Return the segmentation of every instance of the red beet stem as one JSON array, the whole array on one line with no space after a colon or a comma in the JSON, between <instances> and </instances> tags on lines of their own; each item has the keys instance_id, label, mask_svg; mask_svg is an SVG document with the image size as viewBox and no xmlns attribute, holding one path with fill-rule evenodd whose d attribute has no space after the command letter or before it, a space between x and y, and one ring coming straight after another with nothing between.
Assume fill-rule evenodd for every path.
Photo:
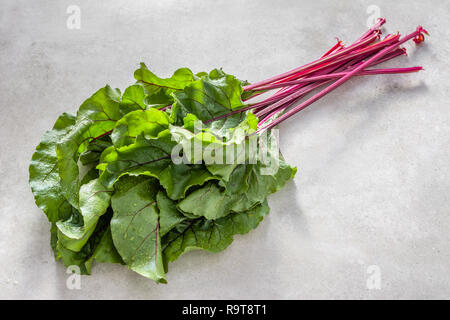
<instances>
[{"instance_id":1,"label":"red beet stem","mask_svg":"<svg viewBox=\"0 0 450 320\"><path fill-rule=\"evenodd\" d=\"M288 111L272 122L264 126L257 130L254 134L256 134L269 129L275 126L298 112L302 110L332 91L337 88L344 83L357 74L372 63L378 59L391 52L395 50L402 44L409 40L414 39L419 39L421 34L423 37L424 30L422 27L418 27L416 31L402 38L396 43L389 46L383 49L379 52L366 61L326 88L316 94L312 97L295 107Z\"/></svg>"}]
</instances>

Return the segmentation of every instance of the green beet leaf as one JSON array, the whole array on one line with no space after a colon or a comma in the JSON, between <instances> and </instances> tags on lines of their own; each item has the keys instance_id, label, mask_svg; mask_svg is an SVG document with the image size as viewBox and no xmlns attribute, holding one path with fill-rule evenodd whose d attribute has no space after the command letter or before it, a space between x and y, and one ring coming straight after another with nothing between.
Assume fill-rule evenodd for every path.
<instances>
[{"instance_id":1,"label":"green beet leaf","mask_svg":"<svg viewBox=\"0 0 450 320\"><path fill-rule=\"evenodd\" d=\"M241 108L244 104L241 99L242 90L241 81L230 75L228 75L219 70L215 69L206 76L196 81L185 87L183 91L174 92L173 95L175 102L172 108L171 116L178 125L182 125L184 117L189 114L193 114L199 119L204 122L229 113L234 110ZM220 120L214 121L207 125L219 131L223 128L227 128L236 127L242 120L245 116L241 114L237 114Z\"/></svg>"},{"instance_id":2,"label":"green beet leaf","mask_svg":"<svg viewBox=\"0 0 450 320\"><path fill-rule=\"evenodd\" d=\"M176 226L182 222L186 220L186 217L177 210L176 202L170 199L165 192L160 190L157 195L157 206L159 211L160 219L160 231L161 237L166 234Z\"/></svg>"},{"instance_id":3,"label":"green beet leaf","mask_svg":"<svg viewBox=\"0 0 450 320\"><path fill-rule=\"evenodd\" d=\"M189 188L197 185L201 185L209 180L216 179L204 166L200 165L192 166L182 163L177 164L172 162L171 153L176 144L169 130L165 130L158 133L158 137L147 139L144 137L145 133L139 135L133 144L116 149L113 154L109 154L109 161L105 166L101 166L103 172L100 179L108 186L112 186L122 175L133 175L131 176L143 175L157 178L171 199L176 200L184 197Z\"/></svg>"},{"instance_id":4,"label":"green beet leaf","mask_svg":"<svg viewBox=\"0 0 450 320\"><path fill-rule=\"evenodd\" d=\"M142 275L162 283L166 283L161 246L161 234L160 219L156 199L158 191L158 182L154 179L147 179L143 180L135 177L124 177L116 183L116 191L112 199L112 206L114 213L111 223L112 238L116 248L129 268Z\"/></svg>"},{"instance_id":5,"label":"green beet leaf","mask_svg":"<svg viewBox=\"0 0 450 320\"><path fill-rule=\"evenodd\" d=\"M130 112L138 110L145 110L150 106L146 102L147 95L144 90L143 86L139 84L135 84L126 88L121 98L120 104L119 108L123 114L127 114Z\"/></svg>"},{"instance_id":6,"label":"green beet leaf","mask_svg":"<svg viewBox=\"0 0 450 320\"><path fill-rule=\"evenodd\" d=\"M82 152L80 156L80 160L81 164L86 165L94 164L98 163L101 156L104 150L108 148L112 145L111 140L108 135L104 137L90 142L86 148L86 150Z\"/></svg>"},{"instance_id":7,"label":"green beet leaf","mask_svg":"<svg viewBox=\"0 0 450 320\"><path fill-rule=\"evenodd\" d=\"M137 136L141 134L148 138L156 138L161 131L168 129L169 125L169 116L165 112L154 109L150 109L148 110L130 112L118 121L112 133L111 137L115 147L117 148L131 144L135 142Z\"/></svg>"},{"instance_id":8,"label":"green beet leaf","mask_svg":"<svg viewBox=\"0 0 450 320\"><path fill-rule=\"evenodd\" d=\"M158 106L166 106L172 104L174 100L173 99L172 93L183 90L188 85L193 82L196 78L193 74L192 71L187 68L181 68L175 71L173 75L169 78L161 78L157 76L147 68L145 64L141 62L140 68L135 71L134 76L138 83L143 85L147 96L145 100L147 104Z\"/></svg>"},{"instance_id":9,"label":"green beet leaf","mask_svg":"<svg viewBox=\"0 0 450 320\"><path fill-rule=\"evenodd\" d=\"M92 265L94 260L99 262L118 263L123 264L123 261L116 249L111 238L110 223L112 214L110 211L109 213L101 217L92 235L79 251L73 251L65 247L61 241L55 236L54 229L52 235L52 247L54 246L55 255L56 259L61 259L66 267L77 265L80 269L81 274L90 274Z\"/></svg>"},{"instance_id":10,"label":"green beet leaf","mask_svg":"<svg viewBox=\"0 0 450 320\"><path fill-rule=\"evenodd\" d=\"M159 283L166 283L167 265L186 252L196 249L218 252L229 246L235 234L244 234L255 228L269 211L267 196L281 189L295 174L296 170L285 162L273 138L269 138L267 145L257 140L258 119L251 111L239 112L245 105L243 101L243 86L249 84L219 69L195 74L187 68L178 69L168 78L159 78L143 64L133 74L137 82L121 92L108 86L97 91L80 106L76 116L64 114L58 118L52 130L45 133L31 160L29 181L37 204L51 221L50 244L56 259L61 259L66 266L78 266L82 274L90 274L93 262L125 264L132 270Z\"/></svg>"},{"instance_id":11,"label":"green beet leaf","mask_svg":"<svg viewBox=\"0 0 450 320\"><path fill-rule=\"evenodd\" d=\"M97 178L81 186L79 193L80 216L83 224L79 224L79 218L76 225L72 220L60 221L57 222L58 229L65 237L70 238L64 245L74 251L80 250L88 240L96 226L99 218L105 213L110 205L111 196L113 189L109 188L102 184L99 178Z\"/></svg>"},{"instance_id":12,"label":"green beet leaf","mask_svg":"<svg viewBox=\"0 0 450 320\"><path fill-rule=\"evenodd\" d=\"M64 112L57 120L52 130L46 132L43 136L32 157L29 169L29 183L33 192L37 206L43 210L50 222L55 222L65 217L71 210L71 206L64 196L61 189L56 148L57 144L67 132L71 129L75 122L75 117Z\"/></svg>"},{"instance_id":13,"label":"green beet leaf","mask_svg":"<svg viewBox=\"0 0 450 320\"><path fill-rule=\"evenodd\" d=\"M179 224L163 238L164 252L164 256L167 262L171 262L175 260L182 254L191 250L200 249L206 250L212 252L218 252L223 250L230 245L233 240L233 235L238 234L244 234L257 227L264 216L270 211L266 201L252 209L242 213L234 213L222 218L215 220L207 220L203 218L199 218L185 221Z\"/></svg>"},{"instance_id":14,"label":"green beet leaf","mask_svg":"<svg viewBox=\"0 0 450 320\"><path fill-rule=\"evenodd\" d=\"M119 108L120 92L107 86L98 91L82 104L77 114L76 122L70 131L66 134L58 145L56 151L57 155L61 189L66 198L73 207L79 208L79 195L80 183L78 161L80 153L84 151L90 142L97 137L113 129L116 123L122 116Z\"/></svg>"}]
</instances>

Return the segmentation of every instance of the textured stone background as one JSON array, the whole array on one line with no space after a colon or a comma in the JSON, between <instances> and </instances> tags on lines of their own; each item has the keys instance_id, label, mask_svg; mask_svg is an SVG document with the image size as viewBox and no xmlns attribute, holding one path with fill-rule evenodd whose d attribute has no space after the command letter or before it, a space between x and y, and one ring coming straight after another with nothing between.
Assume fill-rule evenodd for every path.
<instances>
[{"instance_id":1,"label":"textured stone background","mask_svg":"<svg viewBox=\"0 0 450 320\"><path fill-rule=\"evenodd\" d=\"M0 298L150 298L200 299L213 298L265 299L330 298L448 298L450 287L450 192L449 31L450 1L255 1L198 1L86 1L2 0L0 4L0 233ZM242 78L255 81L310 61L333 45L335 35L349 43L365 31L369 5L377 5L388 20L386 31L407 33L422 23L432 35L420 49L408 42L409 57L399 58L395 65L423 65L427 71L411 75L370 77L354 79L281 126L281 147L286 159L300 169L297 177L280 192L270 197L271 213L258 229L244 236L237 236L235 242L223 253L190 252L170 266L167 285L157 285L119 265L94 265L92 276L82 278L82 290L68 290L65 285L67 276L61 263L55 263L49 245L49 224L35 204L27 183L29 161L42 133L50 127L62 111L75 111L82 101L106 83L122 88L133 82L133 72L142 60L160 75L167 76L177 67L186 66L197 71L219 67ZM81 7L81 30L66 29L67 7L73 3ZM381 273L381 290L369 290L366 285L371 265L377 266Z\"/></svg>"}]
</instances>

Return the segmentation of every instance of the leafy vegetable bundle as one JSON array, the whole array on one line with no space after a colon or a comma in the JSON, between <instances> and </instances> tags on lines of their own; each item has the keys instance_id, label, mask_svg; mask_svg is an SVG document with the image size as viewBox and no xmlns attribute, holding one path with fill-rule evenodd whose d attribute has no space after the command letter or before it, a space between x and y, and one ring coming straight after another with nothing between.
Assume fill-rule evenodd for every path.
<instances>
[{"instance_id":1,"label":"leafy vegetable bundle","mask_svg":"<svg viewBox=\"0 0 450 320\"><path fill-rule=\"evenodd\" d=\"M51 246L57 259L61 259L66 266L77 265L83 274L89 274L93 261L125 264L133 271L164 284L168 264L190 249L202 249L215 252L223 250L231 243L235 234L244 234L255 228L269 211L267 196L281 189L297 172L285 162L278 149L272 128L297 112L305 108L354 76L416 72L422 68L368 69L405 53L399 45L411 39L418 43L423 41L425 30L420 27L414 32L402 38L397 33L380 39L380 28L386 20L382 19L355 42L347 47L340 41L320 58L303 66L254 84L248 83L217 69L195 74L187 68L178 69L170 78L159 78L143 64L133 73L137 82L121 92L108 86L100 89L83 103L75 116L65 113L59 117L51 130L45 133L32 158L30 166L30 183L37 205L43 210L51 224ZM247 102L263 94L269 95L252 104ZM316 93L299 104L311 92Z\"/></svg>"}]
</instances>

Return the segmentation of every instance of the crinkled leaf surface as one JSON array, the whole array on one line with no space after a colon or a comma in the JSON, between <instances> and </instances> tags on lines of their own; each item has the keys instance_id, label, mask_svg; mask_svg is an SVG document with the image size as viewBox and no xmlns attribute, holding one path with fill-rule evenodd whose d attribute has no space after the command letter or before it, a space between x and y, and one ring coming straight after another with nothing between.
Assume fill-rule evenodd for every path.
<instances>
[{"instance_id":1,"label":"crinkled leaf surface","mask_svg":"<svg viewBox=\"0 0 450 320\"><path fill-rule=\"evenodd\" d=\"M182 146L183 153L184 157L191 163L199 163L199 160L203 160L211 172L229 170L229 164L234 165L238 163L256 163L256 150L257 136L249 136L256 131L258 120L252 113L248 113L244 119L234 128L229 128L224 132L218 131L213 128L198 127L199 119L190 113L184 118L184 127L169 125L169 129L172 135L172 139Z\"/></svg>"},{"instance_id":2,"label":"crinkled leaf surface","mask_svg":"<svg viewBox=\"0 0 450 320\"><path fill-rule=\"evenodd\" d=\"M57 119L57 120L52 130L46 132L43 136L33 155L29 169L29 183L35 198L36 203L46 214L49 221L55 222L65 217L71 209L69 204L63 194L60 185L60 180L57 162L56 148L57 144L61 139L71 128L75 122L75 116L65 113Z\"/></svg>"},{"instance_id":3,"label":"crinkled leaf surface","mask_svg":"<svg viewBox=\"0 0 450 320\"><path fill-rule=\"evenodd\" d=\"M249 198L244 194L234 194L232 195L228 194L214 183L209 183L205 186L196 190L190 194L184 199L179 202L178 207L180 211L196 216L202 216L208 219L217 219L225 216L233 212L242 212L248 210L258 204L258 201Z\"/></svg>"},{"instance_id":4,"label":"crinkled leaf surface","mask_svg":"<svg viewBox=\"0 0 450 320\"><path fill-rule=\"evenodd\" d=\"M109 227L111 216L111 211L107 215L102 216L96 226L94 231L82 248L78 251L73 251L65 247L62 242L58 240L55 247L55 254L57 259L61 259L67 267L74 265L78 266L80 268L81 274L90 274L93 260L97 260L99 262L122 263L123 262L110 239L110 234Z\"/></svg>"},{"instance_id":5,"label":"crinkled leaf surface","mask_svg":"<svg viewBox=\"0 0 450 320\"><path fill-rule=\"evenodd\" d=\"M243 106L241 95L243 90L240 81L233 76L226 74L219 70L215 69L209 73L209 75L200 79L185 87L183 91L175 92L173 94L175 102L172 108L172 117L175 123L182 125L184 117L190 113L194 115L202 121L206 121L222 115L226 114ZM236 114L227 118L211 122L208 126L219 129L223 127L234 127L243 119L243 115Z\"/></svg>"},{"instance_id":6,"label":"crinkled leaf surface","mask_svg":"<svg viewBox=\"0 0 450 320\"><path fill-rule=\"evenodd\" d=\"M169 117L166 112L160 111L156 109L150 109L144 111L140 110L128 113L128 114L118 121L113 131L111 136L114 146L118 148L124 146L129 145L135 142L137 136L141 134L148 138L156 138L161 131L168 129L169 123Z\"/></svg>"},{"instance_id":7,"label":"crinkled leaf surface","mask_svg":"<svg viewBox=\"0 0 450 320\"><path fill-rule=\"evenodd\" d=\"M79 154L84 151L91 140L113 129L116 123L122 116L119 107L120 92L107 86L98 91L82 104L77 114L76 122L70 131L66 134L58 145L56 151L57 155L61 189L66 198L73 207L79 208L78 192L80 188L79 170L78 165Z\"/></svg>"},{"instance_id":8,"label":"crinkled leaf surface","mask_svg":"<svg viewBox=\"0 0 450 320\"><path fill-rule=\"evenodd\" d=\"M62 259L66 266L77 265L83 274L89 274L94 261L127 264L133 271L164 284L168 264L189 250L200 249L216 252L223 250L232 242L234 234L243 234L256 227L269 210L266 196L280 189L295 173L295 169L285 163L276 146L263 160L252 156L255 147L259 149L250 137L256 131L258 120L251 112L237 112L223 119L214 119L242 108L242 87L245 83L219 70L194 74L187 68L178 69L170 78L159 78L143 64L135 73L137 83L127 88L121 97L120 91L107 86L99 90L82 104L76 117L64 115L59 118L53 130L45 134L33 157L30 167L30 184L38 204L51 220L51 246L57 259ZM173 150L190 163L171 162ZM269 170L274 162L276 171ZM215 163L209 162L212 158L219 161Z\"/></svg>"},{"instance_id":9,"label":"crinkled leaf surface","mask_svg":"<svg viewBox=\"0 0 450 320\"><path fill-rule=\"evenodd\" d=\"M225 216L231 212L240 212L245 211L264 201L268 195L279 190L295 175L296 169L289 166L280 158L271 160L279 168L273 168L274 172L267 174L268 167L261 163L260 161L256 164L223 165L223 167L229 166L233 169L230 173L223 171L226 175L226 179L219 182L219 186L214 183L209 183L203 187L194 191L179 202L178 207L182 212L197 216L202 216L208 219L216 219ZM221 174L217 170L214 174ZM198 203L202 204L200 207Z\"/></svg>"},{"instance_id":10,"label":"crinkled leaf surface","mask_svg":"<svg viewBox=\"0 0 450 320\"><path fill-rule=\"evenodd\" d=\"M140 68L135 71L134 76L137 81L144 86L147 96L146 103L150 104L163 106L172 104L173 100L172 93L182 90L196 79L191 70L187 68L181 68L175 71L173 75L169 78L161 78L157 76L147 68L145 64L141 62Z\"/></svg>"},{"instance_id":11,"label":"crinkled leaf surface","mask_svg":"<svg viewBox=\"0 0 450 320\"><path fill-rule=\"evenodd\" d=\"M113 243L110 225L102 236L91 257L85 263L89 271L91 267L94 260L101 263L115 263L124 264L124 263Z\"/></svg>"},{"instance_id":12,"label":"crinkled leaf surface","mask_svg":"<svg viewBox=\"0 0 450 320\"><path fill-rule=\"evenodd\" d=\"M120 109L123 114L126 114L133 111L138 110L145 110L149 107L145 102L147 95L144 90L143 86L139 84L135 84L126 88L121 98L120 105Z\"/></svg>"},{"instance_id":13,"label":"crinkled leaf surface","mask_svg":"<svg viewBox=\"0 0 450 320\"><path fill-rule=\"evenodd\" d=\"M256 207L243 213L234 213L222 218L215 220L209 220L201 218L185 221L179 224L163 238L164 252L164 256L167 262L171 262L175 260L182 254L188 251L196 249L203 249L212 252L218 252L223 250L230 245L235 234L244 234L257 227L260 222L263 218L269 212L269 208L266 202Z\"/></svg>"},{"instance_id":14,"label":"crinkled leaf surface","mask_svg":"<svg viewBox=\"0 0 450 320\"><path fill-rule=\"evenodd\" d=\"M106 186L111 186L123 175L144 175L156 177L161 172L172 163L171 158L171 152L173 145L168 131L164 131L159 134L157 139L151 139L147 140L142 134L138 136L135 143L117 149L108 156L109 160L105 169L100 178Z\"/></svg>"},{"instance_id":15,"label":"crinkled leaf surface","mask_svg":"<svg viewBox=\"0 0 450 320\"><path fill-rule=\"evenodd\" d=\"M101 155L104 150L108 148L112 145L110 138L107 136L103 138L93 141L87 146L85 151L80 155L80 161L83 165L87 165L91 164L98 163Z\"/></svg>"},{"instance_id":16,"label":"crinkled leaf surface","mask_svg":"<svg viewBox=\"0 0 450 320\"><path fill-rule=\"evenodd\" d=\"M249 186L245 196L254 201L261 201L268 195L276 192L282 188L289 180L293 178L295 174L297 169L288 165L281 157L278 162L279 163L279 167L275 174L264 174L262 171L268 167L259 162L257 165L253 165L250 167L250 171L247 177L246 176L248 186Z\"/></svg>"},{"instance_id":17,"label":"crinkled leaf surface","mask_svg":"<svg viewBox=\"0 0 450 320\"><path fill-rule=\"evenodd\" d=\"M171 156L172 148L177 144L173 140L169 130L165 130L158 133L156 138L145 139L144 134L139 135L134 144L115 149L115 154L110 156L110 161L104 169L101 178L107 186L111 186L119 178L124 175L132 175L130 176L144 175L158 178L170 198L176 200L184 197L188 189L196 185L202 185L207 181L216 178L202 165L190 166L182 163L178 164L172 163Z\"/></svg>"},{"instance_id":18,"label":"crinkled leaf surface","mask_svg":"<svg viewBox=\"0 0 450 320\"><path fill-rule=\"evenodd\" d=\"M159 191L156 199L160 217L160 231L161 237L165 235L177 225L182 222L186 220L186 217L178 211L176 206L176 202L172 200L168 197L164 191Z\"/></svg>"},{"instance_id":19,"label":"crinkled leaf surface","mask_svg":"<svg viewBox=\"0 0 450 320\"><path fill-rule=\"evenodd\" d=\"M104 214L105 214L110 204L111 195L114 190L103 185L99 178L97 178L81 186L79 194L80 213L81 221L77 220L74 224L72 219L57 222L58 229L65 237L70 238L65 241L64 246L74 251L79 251L88 240L96 226L99 218Z\"/></svg>"},{"instance_id":20,"label":"crinkled leaf surface","mask_svg":"<svg viewBox=\"0 0 450 320\"><path fill-rule=\"evenodd\" d=\"M217 180L217 178L206 169L204 165L189 165L181 163L179 164L170 163L158 176L161 184L165 189L170 198L174 200L178 200L184 198L189 189L194 186L202 185L206 182L212 180Z\"/></svg>"}]
</instances>

